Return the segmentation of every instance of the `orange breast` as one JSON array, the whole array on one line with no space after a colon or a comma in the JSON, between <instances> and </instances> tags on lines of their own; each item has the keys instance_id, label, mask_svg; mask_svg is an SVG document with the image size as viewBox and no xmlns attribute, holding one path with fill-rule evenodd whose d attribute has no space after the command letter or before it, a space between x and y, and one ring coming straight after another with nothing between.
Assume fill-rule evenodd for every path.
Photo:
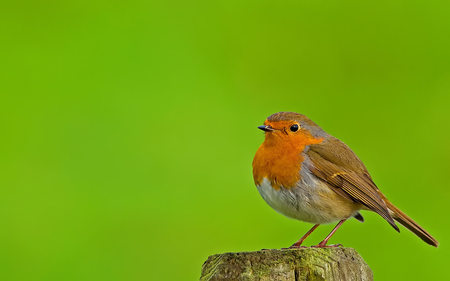
<instances>
[{"instance_id":1,"label":"orange breast","mask_svg":"<svg viewBox=\"0 0 450 281\"><path fill-rule=\"evenodd\" d=\"M324 139L318 139L308 136L293 138L283 138L275 136L271 136L266 134L266 139L257 151L253 161L253 173L255 184L260 185L263 179L266 178L271 182L272 187L278 190L281 186L285 188L291 188L295 186L300 179L300 174L301 164L304 160L301 154L307 145L319 143Z\"/></svg>"}]
</instances>

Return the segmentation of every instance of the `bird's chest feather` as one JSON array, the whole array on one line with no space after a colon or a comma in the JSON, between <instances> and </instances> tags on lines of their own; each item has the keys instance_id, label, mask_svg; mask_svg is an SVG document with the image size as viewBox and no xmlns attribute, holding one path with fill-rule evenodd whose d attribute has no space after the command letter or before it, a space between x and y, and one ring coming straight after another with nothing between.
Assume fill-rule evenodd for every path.
<instances>
[{"instance_id":1,"label":"bird's chest feather","mask_svg":"<svg viewBox=\"0 0 450 281\"><path fill-rule=\"evenodd\" d=\"M304 158L302 153L308 145L314 144L322 142L323 139L317 139L312 137L308 137L293 139L283 139L282 137L268 136L256 152L253 162L253 173L255 184L259 186L264 178L268 179L274 189L279 189L283 187L288 189L294 187L300 179L300 172Z\"/></svg>"},{"instance_id":2,"label":"bird's chest feather","mask_svg":"<svg viewBox=\"0 0 450 281\"><path fill-rule=\"evenodd\" d=\"M301 164L303 159L301 152L304 147L294 147L290 145L278 146L269 146L264 144L258 149L253 162L253 172L255 184L260 185L265 177L274 189L280 189L280 187L290 188L294 186L300 178L299 172L301 168Z\"/></svg>"}]
</instances>

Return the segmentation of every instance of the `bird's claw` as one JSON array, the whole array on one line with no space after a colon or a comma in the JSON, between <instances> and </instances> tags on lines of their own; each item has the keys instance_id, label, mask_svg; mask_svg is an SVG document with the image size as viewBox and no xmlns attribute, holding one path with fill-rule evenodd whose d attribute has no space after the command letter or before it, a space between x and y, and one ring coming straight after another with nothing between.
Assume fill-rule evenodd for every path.
<instances>
[{"instance_id":1,"label":"bird's claw","mask_svg":"<svg viewBox=\"0 0 450 281\"><path fill-rule=\"evenodd\" d=\"M341 244L337 244L327 245L319 243L319 244L311 247L316 248L330 248L343 247L343 245Z\"/></svg>"}]
</instances>

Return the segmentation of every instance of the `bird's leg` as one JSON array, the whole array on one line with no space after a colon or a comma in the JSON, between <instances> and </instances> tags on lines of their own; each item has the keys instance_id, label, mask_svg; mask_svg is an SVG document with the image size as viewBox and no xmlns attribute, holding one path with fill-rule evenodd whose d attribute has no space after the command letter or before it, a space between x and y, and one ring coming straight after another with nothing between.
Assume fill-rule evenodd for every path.
<instances>
[{"instance_id":1,"label":"bird's leg","mask_svg":"<svg viewBox=\"0 0 450 281\"><path fill-rule=\"evenodd\" d=\"M346 220L347 219L341 220L327 236L326 238L317 245L313 247L321 248L326 247L334 247L343 246L340 244L332 245L328 246L326 245L328 241L331 237L337 230Z\"/></svg>"},{"instance_id":2,"label":"bird's leg","mask_svg":"<svg viewBox=\"0 0 450 281\"><path fill-rule=\"evenodd\" d=\"M320 225L318 224L315 225L304 235L295 243L291 246L288 248L299 248L305 239Z\"/></svg>"}]
</instances>

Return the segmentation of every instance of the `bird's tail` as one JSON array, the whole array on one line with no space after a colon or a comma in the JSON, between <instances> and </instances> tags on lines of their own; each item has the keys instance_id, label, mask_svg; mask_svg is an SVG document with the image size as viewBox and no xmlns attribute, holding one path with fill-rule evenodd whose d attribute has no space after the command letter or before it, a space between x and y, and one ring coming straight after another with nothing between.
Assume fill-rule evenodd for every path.
<instances>
[{"instance_id":1,"label":"bird's tail","mask_svg":"<svg viewBox=\"0 0 450 281\"><path fill-rule=\"evenodd\" d=\"M392 217L401 224L419 237L424 241L429 244L435 247L439 245L438 241L434 238L425 230L413 220L408 216L396 207L390 202L386 199L386 204L388 208L391 212Z\"/></svg>"}]
</instances>

